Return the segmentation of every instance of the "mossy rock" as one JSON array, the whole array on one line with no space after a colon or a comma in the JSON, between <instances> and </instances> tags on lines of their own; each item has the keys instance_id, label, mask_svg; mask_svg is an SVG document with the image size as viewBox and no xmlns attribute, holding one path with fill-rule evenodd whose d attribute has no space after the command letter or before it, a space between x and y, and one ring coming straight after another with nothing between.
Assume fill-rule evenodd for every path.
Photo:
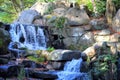
<instances>
[{"instance_id":1,"label":"mossy rock","mask_svg":"<svg viewBox=\"0 0 120 80\"><path fill-rule=\"evenodd\" d=\"M0 28L0 55L5 54L7 54L8 50L8 46L10 42L10 36L8 32L9 31L7 31L2 28Z\"/></svg>"}]
</instances>

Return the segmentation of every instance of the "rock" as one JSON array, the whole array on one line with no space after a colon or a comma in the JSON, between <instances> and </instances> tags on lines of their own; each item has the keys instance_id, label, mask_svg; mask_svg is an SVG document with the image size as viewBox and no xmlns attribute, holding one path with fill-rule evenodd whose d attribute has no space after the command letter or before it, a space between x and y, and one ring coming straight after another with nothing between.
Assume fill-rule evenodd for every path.
<instances>
[{"instance_id":1,"label":"rock","mask_svg":"<svg viewBox=\"0 0 120 80\"><path fill-rule=\"evenodd\" d=\"M26 68L44 68L46 67L41 64L38 64L33 61L29 60L23 60L21 64L22 65Z\"/></svg>"},{"instance_id":2,"label":"rock","mask_svg":"<svg viewBox=\"0 0 120 80\"><path fill-rule=\"evenodd\" d=\"M28 70L29 76L33 78L36 78L44 80L54 80L58 78L57 74L56 73L58 72L54 71L48 71L46 72L40 71Z\"/></svg>"},{"instance_id":3,"label":"rock","mask_svg":"<svg viewBox=\"0 0 120 80\"><path fill-rule=\"evenodd\" d=\"M82 36L85 32L83 28L79 27L71 27L68 29L67 30L66 34L68 34L68 36L74 37L78 37Z\"/></svg>"},{"instance_id":4,"label":"rock","mask_svg":"<svg viewBox=\"0 0 120 80\"><path fill-rule=\"evenodd\" d=\"M80 72L87 73L89 69L88 63L86 62L82 62L80 68Z\"/></svg>"},{"instance_id":5,"label":"rock","mask_svg":"<svg viewBox=\"0 0 120 80\"><path fill-rule=\"evenodd\" d=\"M86 55L90 58L94 56L96 54L95 50L93 46L92 46L88 48L81 53L83 53L82 56L84 58L86 58Z\"/></svg>"},{"instance_id":6,"label":"rock","mask_svg":"<svg viewBox=\"0 0 120 80\"><path fill-rule=\"evenodd\" d=\"M104 29L108 27L106 24L105 20L103 19L94 19L89 22L89 23L92 27L92 28L96 30L100 30Z\"/></svg>"},{"instance_id":7,"label":"rock","mask_svg":"<svg viewBox=\"0 0 120 80\"><path fill-rule=\"evenodd\" d=\"M10 42L10 36L8 32L9 31L3 30L5 29L0 28L0 55L4 54L8 54L8 46Z\"/></svg>"},{"instance_id":8,"label":"rock","mask_svg":"<svg viewBox=\"0 0 120 80\"><path fill-rule=\"evenodd\" d=\"M35 10L25 10L21 12L19 18L18 17L18 22L22 24L32 24L34 19L35 19L36 16L40 16L40 14Z\"/></svg>"},{"instance_id":9,"label":"rock","mask_svg":"<svg viewBox=\"0 0 120 80\"><path fill-rule=\"evenodd\" d=\"M96 53L98 55L99 54L103 54L105 52L103 51L107 49L106 48L107 44L104 42L98 42L94 44L92 45L94 46L89 47L85 50L83 51L81 55L83 59L86 59L87 57L91 58L95 57Z\"/></svg>"},{"instance_id":10,"label":"rock","mask_svg":"<svg viewBox=\"0 0 120 80\"><path fill-rule=\"evenodd\" d=\"M56 61L69 61L73 59L73 58L77 59L81 58L80 57L81 52L79 51L65 50L55 50L49 54L49 59L47 60ZM69 56L69 57L68 58L68 56Z\"/></svg>"},{"instance_id":11,"label":"rock","mask_svg":"<svg viewBox=\"0 0 120 80\"><path fill-rule=\"evenodd\" d=\"M117 33L115 33L111 35L110 38L110 42L119 42L120 40L120 35Z\"/></svg>"},{"instance_id":12,"label":"rock","mask_svg":"<svg viewBox=\"0 0 120 80\"><path fill-rule=\"evenodd\" d=\"M57 16L64 16L67 10L64 8L58 8L53 10L53 14Z\"/></svg>"},{"instance_id":13,"label":"rock","mask_svg":"<svg viewBox=\"0 0 120 80\"><path fill-rule=\"evenodd\" d=\"M95 35L94 38L96 42L109 42L110 40L110 35L103 36L97 35Z\"/></svg>"},{"instance_id":14,"label":"rock","mask_svg":"<svg viewBox=\"0 0 120 80\"><path fill-rule=\"evenodd\" d=\"M42 14L40 15L48 14L52 12L53 10L54 8L55 10L55 4L51 2L47 3L42 3L38 1L39 2L37 2L29 9L34 10L35 10L40 13Z\"/></svg>"},{"instance_id":15,"label":"rock","mask_svg":"<svg viewBox=\"0 0 120 80\"><path fill-rule=\"evenodd\" d=\"M80 39L79 43L83 43L81 45L83 44L86 45L90 46L91 45L95 42L94 38L94 34L90 32L88 32L84 34ZM89 44L90 45L88 45L88 44Z\"/></svg>"},{"instance_id":16,"label":"rock","mask_svg":"<svg viewBox=\"0 0 120 80\"><path fill-rule=\"evenodd\" d=\"M35 18L32 23L36 26L46 26L46 23L45 25L46 21L43 17L39 17L39 16Z\"/></svg>"},{"instance_id":17,"label":"rock","mask_svg":"<svg viewBox=\"0 0 120 80\"><path fill-rule=\"evenodd\" d=\"M120 50L120 42L107 42L107 46L109 46L112 53L113 54L117 54Z\"/></svg>"},{"instance_id":18,"label":"rock","mask_svg":"<svg viewBox=\"0 0 120 80\"><path fill-rule=\"evenodd\" d=\"M55 8L67 8L66 3L65 5L65 0L64 1L60 0L56 0L55 3Z\"/></svg>"},{"instance_id":19,"label":"rock","mask_svg":"<svg viewBox=\"0 0 120 80\"><path fill-rule=\"evenodd\" d=\"M54 70L63 70L64 68L64 63L65 65L66 61L51 61L51 64Z\"/></svg>"},{"instance_id":20,"label":"rock","mask_svg":"<svg viewBox=\"0 0 120 80\"><path fill-rule=\"evenodd\" d=\"M14 77L18 76L18 75L20 71L20 69L21 67L17 65L1 65L0 68L0 77L6 78L9 77Z\"/></svg>"},{"instance_id":21,"label":"rock","mask_svg":"<svg viewBox=\"0 0 120 80\"><path fill-rule=\"evenodd\" d=\"M8 59L4 58L0 58L0 64L6 64L10 61Z\"/></svg>"},{"instance_id":22,"label":"rock","mask_svg":"<svg viewBox=\"0 0 120 80\"><path fill-rule=\"evenodd\" d=\"M117 13L113 19L112 24L112 29L116 32L120 32L120 14L119 16L120 12L120 8Z\"/></svg>"},{"instance_id":23,"label":"rock","mask_svg":"<svg viewBox=\"0 0 120 80\"><path fill-rule=\"evenodd\" d=\"M102 30L101 31L101 32L96 33L101 36L111 35L109 34L111 34L110 30L106 29Z\"/></svg>"},{"instance_id":24,"label":"rock","mask_svg":"<svg viewBox=\"0 0 120 80\"><path fill-rule=\"evenodd\" d=\"M77 34L77 32L74 32L73 36L70 36L70 35L67 37L65 37L64 42L65 46L69 48L70 47L76 48L77 46L77 49L81 50L81 51L86 48L87 48L92 45L95 41L94 38L94 34L90 32L85 32L87 33L83 32L82 34L82 30L80 33L79 30ZM76 27L76 29L77 29L77 28Z\"/></svg>"},{"instance_id":25,"label":"rock","mask_svg":"<svg viewBox=\"0 0 120 80\"><path fill-rule=\"evenodd\" d=\"M68 19L68 25L83 25L88 24L90 20L86 12L83 10L78 9L74 8L69 8L71 9L67 10L65 17L69 18Z\"/></svg>"}]
</instances>

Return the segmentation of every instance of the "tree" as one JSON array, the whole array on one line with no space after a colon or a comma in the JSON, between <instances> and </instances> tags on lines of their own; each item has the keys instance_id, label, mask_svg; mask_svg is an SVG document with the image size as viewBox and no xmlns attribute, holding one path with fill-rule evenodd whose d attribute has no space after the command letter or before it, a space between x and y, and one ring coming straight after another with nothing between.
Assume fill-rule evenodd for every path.
<instances>
[{"instance_id":1,"label":"tree","mask_svg":"<svg viewBox=\"0 0 120 80\"><path fill-rule=\"evenodd\" d=\"M107 0L106 5L106 18L109 25L113 24L112 23L112 20L116 12L116 10L115 5L112 0Z\"/></svg>"},{"instance_id":2,"label":"tree","mask_svg":"<svg viewBox=\"0 0 120 80\"><path fill-rule=\"evenodd\" d=\"M16 20L15 19L19 13L23 10L28 8L32 6L37 0L0 0L0 6L1 4L0 9L0 21L3 22L10 23L14 21L12 20Z\"/></svg>"}]
</instances>

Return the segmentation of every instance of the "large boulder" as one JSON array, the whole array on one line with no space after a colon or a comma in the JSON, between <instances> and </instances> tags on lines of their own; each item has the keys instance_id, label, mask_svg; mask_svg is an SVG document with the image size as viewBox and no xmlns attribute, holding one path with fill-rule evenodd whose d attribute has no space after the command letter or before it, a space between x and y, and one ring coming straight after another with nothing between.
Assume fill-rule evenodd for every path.
<instances>
[{"instance_id":1,"label":"large boulder","mask_svg":"<svg viewBox=\"0 0 120 80\"><path fill-rule=\"evenodd\" d=\"M74 8L69 8L71 9L67 10L65 17L69 18L68 19L68 25L81 25L88 24L90 20L90 19L86 12L83 10L78 9Z\"/></svg>"},{"instance_id":2,"label":"large boulder","mask_svg":"<svg viewBox=\"0 0 120 80\"><path fill-rule=\"evenodd\" d=\"M112 27L115 32L120 32L120 8L117 13L113 19L112 23Z\"/></svg>"},{"instance_id":3,"label":"large boulder","mask_svg":"<svg viewBox=\"0 0 120 80\"><path fill-rule=\"evenodd\" d=\"M52 12L53 9L55 9L55 4L51 2L47 3L36 2L30 9L32 10L36 10L37 12L41 13L41 15L47 14Z\"/></svg>"},{"instance_id":4,"label":"large boulder","mask_svg":"<svg viewBox=\"0 0 120 80\"><path fill-rule=\"evenodd\" d=\"M103 19L94 19L89 22L89 23L92 27L92 29L97 30L101 30L107 28L109 26L106 25L106 21Z\"/></svg>"},{"instance_id":5,"label":"large boulder","mask_svg":"<svg viewBox=\"0 0 120 80\"><path fill-rule=\"evenodd\" d=\"M18 19L18 22L22 24L32 24L32 23L36 17L40 16L40 14L35 10L25 10L23 11L22 11Z\"/></svg>"},{"instance_id":6,"label":"large boulder","mask_svg":"<svg viewBox=\"0 0 120 80\"><path fill-rule=\"evenodd\" d=\"M0 28L0 56L2 54L6 54L8 51L8 46L10 42L10 36L8 32L9 31L7 31L2 28Z\"/></svg>"},{"instance_id":7,"label":"large boulder","mask_svg":"<svg viewBox=\"0 0 120 80\"><path fill-rule=\"evenodd\" d=\"M54 50L54 51L50 53L48 57L49 57L49 60L54 61L69 61L73 59L79 59L81 54L81 52L79 51L65 50Z\"/></svg>"}]
</instances>

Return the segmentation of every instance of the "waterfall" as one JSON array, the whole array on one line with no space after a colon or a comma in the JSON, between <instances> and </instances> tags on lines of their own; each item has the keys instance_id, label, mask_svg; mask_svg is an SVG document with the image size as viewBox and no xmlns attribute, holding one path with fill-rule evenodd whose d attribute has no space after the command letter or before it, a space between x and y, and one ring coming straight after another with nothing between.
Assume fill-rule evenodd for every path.
<instances>
[{"instance_id":1,"label":"waterfall","mask_svg":"<svg viewBox=\"0 0 120 80\"><path fill-rule=\"evenodd\" d=\"M43 29L37 26L31 25L26 25L15 23L13 24L11 24L10 31L9 30L10 33L12 42L10 43L9 48L9 49L13 49L14 47L13 46L17 44L17 49L22 48L26 48L32 50L45 50L46 48L46 39L44 34Z\"/></svg>"},{"instance_id":2,"label":"waterfall","mask_svg":"<svg viewBox=\"0 0 120 80\"><path fill-rule=\"evenodd\" d=\"M81 57L80 59L76 60L78 59L73 59L73 60L66 63L64 67L64 71L59 72L57 73L58 77L58 79L56 80L89 80L87 73L82 73L80 72L80 68L82 61Z\"/></svg>"}]
</instances>

